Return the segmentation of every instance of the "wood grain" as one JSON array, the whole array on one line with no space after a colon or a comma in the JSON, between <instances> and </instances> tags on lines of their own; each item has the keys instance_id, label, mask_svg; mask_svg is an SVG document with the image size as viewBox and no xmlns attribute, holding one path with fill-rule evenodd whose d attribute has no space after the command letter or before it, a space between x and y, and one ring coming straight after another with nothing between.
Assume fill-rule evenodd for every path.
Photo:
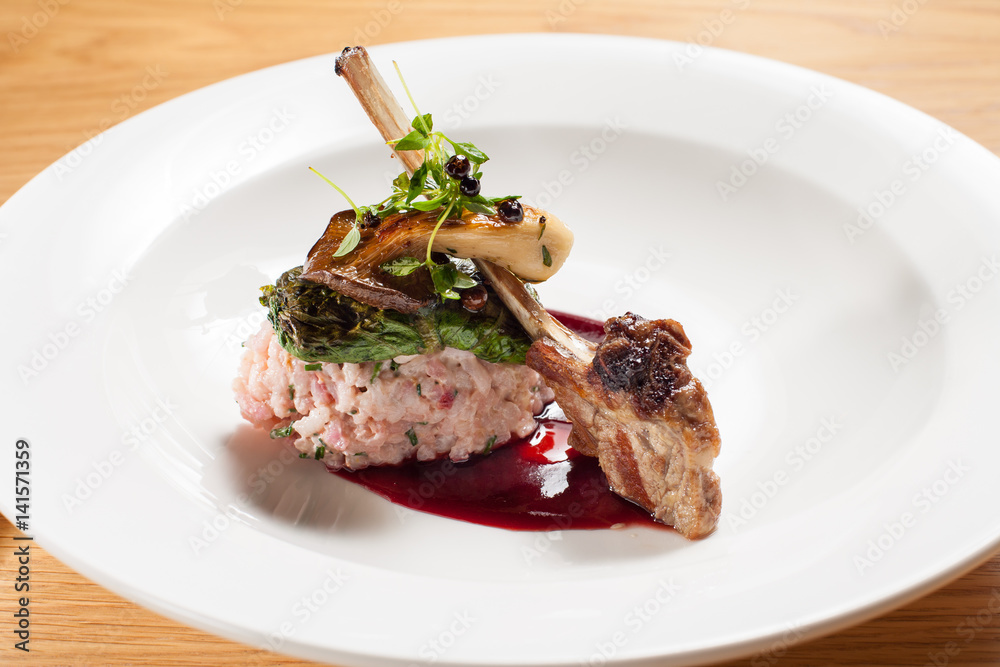
<instances>
[{"instance_id":1,"label":"wood grain","mask_svg":"<svg viewBox=\"0 0 1000 667\"><path fill-rule=\"evenodd\" d=\"M441 0L360 1L320 0L4 0L0 5L0 146L0 201L5 201L39 171L97 131L159 103L208 84L261 67L336 50L349 43L378 43L465 34L544 31L610 33L689 41L708 34L712 45L774 58L831 74L890 95L954 126L995 153L1000 153L1000 5L994 0L865 0L797 2L793 0L484 0L458 3ZM0 521L0 613L0 655L0 664L75 665L302 665L306 663L239 645L178 624L120 598L69 569L36 545L32 547L32 632L29 656L12 649L9 614L15 607L12 586L14 528ZM831 636L728 665L1000 665L1000 558L996 558L955 582L892 613ZM716 36L705 32L727 7L734 17ZM149 67L163 74L154 87L141 87Z\"/></svg>"}]
</instances>

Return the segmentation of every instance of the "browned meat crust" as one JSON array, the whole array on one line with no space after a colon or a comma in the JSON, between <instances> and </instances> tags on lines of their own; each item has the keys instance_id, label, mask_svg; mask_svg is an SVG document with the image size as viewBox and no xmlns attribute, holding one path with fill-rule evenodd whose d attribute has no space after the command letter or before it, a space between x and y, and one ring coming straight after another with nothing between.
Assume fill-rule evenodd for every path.
<instances>
[{"instance_id":1,"label":"browned meat crust","mask_svg":"<svg viewBox=\"0 0 1000 667\"><path fill-rule=\"evenodd\" d=\"M712 409L701 383L693 377L686 364L691 345L680 324L672 320L648 320L630 313L605 322L606 339L596 347L592 365L548 338L539 338L529 350L526 364L540 373L555 392L557 401L574 425L569 444L586 455L597 456L614 492L649 510L658 520L671 525L683 536L693 539L706 536L715 529L721 509L721 494L718 476L710 468L721 447Z\"/></svg>"}]
</instances>

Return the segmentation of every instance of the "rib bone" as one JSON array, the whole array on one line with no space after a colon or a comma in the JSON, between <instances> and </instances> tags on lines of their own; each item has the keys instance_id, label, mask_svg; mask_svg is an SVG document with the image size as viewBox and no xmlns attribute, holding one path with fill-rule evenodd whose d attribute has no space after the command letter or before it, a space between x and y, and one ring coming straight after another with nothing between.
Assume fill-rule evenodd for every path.
<instances>
[{"instance_id":1,"label":"rib bone","mask_svg":"<svg viewBox=\"0 0 1000 667\"><path fill-rule=\"evenodd\" d=\"M507 270L479 260L476 264L534 341L525 362L543 376L556 395L556 400L573 425L569 443L583 454L597 457L613 491L650 511L657 520L670 525L689 540L704 537L715 529L721 509L721 489L712 465L721 445L711 406L701 382L693 377L686 364L691 345L680 324L672 320L649 321L629 313L605 322L606 339L595 347L561 325L534 300L518 279Z\"/></svg>"},{"instance_id":2,"label":"rib bone","mask_svg":"<svg viewBox=\"0 0 1000 667\"><path fill-rule=\"evenodd\" d=\"M721 447L712 409L701 383L692 375L686 364L691 345L680 324L672 320L646 320L630 313L605 322L606 340L596 345L581 338L556 321L528 292L523 284L511 271L478 257L476 265L535 342L529 350L526 363L545 377L561 408L573 424L569 444L585 455L596 456L614 491L650 511L656 519L674 527L683 536L693 540L710 534L716 527L721 508L720 484L711 466ZM342 73L386 141L403 136L410 129L405 115L375 69L363 47L353 47L338 58L338 73ZM410 174L422 163L402 150L397 154Z\"/></svg>"},{"instance_id":3,"label":"rib bone","mask_svg":"<svg viewBox=\"0 0 1000 667\"><path fill-rule=\"evenodd\" d=\"M525 206L521 222L505 222L497 216L466 212L461 220L447 220L436 235L433 250L464 258L483 257L508 268L524 280L539 282L546 280L557 272L568 256L573 244L573 234L557 216L537 207ZM424 251L437 217L437 211L392 217L375 230L363 231L360 247L349 256L338 258L333 257L353 220L333 218L320 242L310 252L304 278L324 283L338 291L350 284L359 268L369 275L382 263L403 254L418 255ZM346 48L337 59L336 71L344 78L383 138L388 142L402 137L412 131L409 120L372 62L366 50L361 46ZM423 151L395 151L409 176L419 167L424 159ZM391 307L410 312L426 304L412 299ZM350 295L365 301L363 287L358 295Z\"/></svg>"},{"instance_id":4,"label":"rib bone","mask_svg":"<svg viewBox=\"0 0 1000 667\"><path fill-rule=\"evenodd\" d=\"M386 142L402 138L412 130L409 119L372 62L365 48L361 46L345 48L337 59L335 71L345 79L367 114ZM423 163L423 150L415 151L393 151L410 176Z\"/></svg>"}]
</instances>

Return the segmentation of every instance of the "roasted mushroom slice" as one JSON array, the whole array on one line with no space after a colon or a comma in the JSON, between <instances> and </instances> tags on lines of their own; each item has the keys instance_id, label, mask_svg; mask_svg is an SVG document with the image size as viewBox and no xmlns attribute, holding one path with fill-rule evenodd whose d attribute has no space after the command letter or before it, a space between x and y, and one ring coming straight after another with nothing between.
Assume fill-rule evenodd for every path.
<instances>
[{"instance_id":1,"label":"roasted mushroom slice","mask_svg":"<svg viewBox=\"0 0 1000 667\"><path fill-rule=\"evenodd\" d=\"M324 284L337 291L369 305L412 313L436 299L427 271L418 271L405 276L392 275L380 268L385 263L402 256L423 257L437 221L437 211L391 215L376 225L362 226L360 244L347 256L335 257L343 238L354 226L355 213L350 210L333 215L323 235L310 250L303 268L302 279ZM531 206L523 206L523 218L518 222L506 222L500 217L468 212L462 219L446 219L435 236L432 250L460 258L483 258L506 268L525 280L533 282L546 280L560 268L574 243L572 234L563 222L551 214Z\"/></svg>"}]
</instances>

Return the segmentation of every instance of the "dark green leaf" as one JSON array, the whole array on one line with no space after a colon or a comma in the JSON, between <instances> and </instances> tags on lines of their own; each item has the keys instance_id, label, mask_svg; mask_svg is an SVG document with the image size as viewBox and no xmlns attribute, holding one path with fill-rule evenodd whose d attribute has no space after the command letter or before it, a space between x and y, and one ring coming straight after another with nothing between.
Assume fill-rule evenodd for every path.
<instances>
[{"instance_id":1,"label":"dark green leaf","mask_svg":"<svg viewBox=\"0 0 1000 667\"><path fill-rule=\"evenodd\" d=\"M412 426L410 429L405 432L412 446L416 446L418 443L418 438Z\"/></svg>"},{"instance_id":2,"label":"dark green leaf","mask_svg":"<svg viewBox=\"0 0 1000 667\"><path fill-rule=\"evenodd\" d=\"M458 271L451 262L439 265L434 265L429 268L434 286L437 293L444 295L453 289L458 279Z\"/></svg>"},{"instance_id":3,"label":"dark green leaf","mask_svg":"<svg viewBox=\"0 0 1000 667\"><path fill-rule=\"evenodd\" d=\"M391 310L383 310L358 302L317 283L300 280L301 268L295 268L282 275L275 285L264 286L261 302L268 310L268 315L280 343L292 356L310 362L355 363L383 361L403 355L428 354L449 347L470 351L483 360L493 362L524 363L525 353L532 342L489 286L487 304L481 311L473 313L464 309L458 301L449 299L410 315Z\"/></svg>"},{"instance_id":4,"label":"dark green leaf","mask_svg":"<svg viewBox=\"0 0 1000 667\"><path fill-rule=\"evenodd\" d=\"M488 440L483 452L484 455L488 455L491 451L497 439L497 435L492 435Z\"/></svg>"},{"instance_id":5,"label":"dark green leaf","mask_svg":"<svg viewBox=\"0 0 1000 667\"><path fill-rule=\"evenodd\" d=\"M326 448L323 444L315 450L314 456L315 460L322 460L324 457L326 452Z\"/></svg>"},{"instance_id":6,"label":"dark green leaf","mask_svg":"<svg viewBox=\"0 0 1000 667\"><path fill-rule=\"evenodd\" d=\"M431 275L435 290L440 295L445 296L445 298L454 298L450 296L446 296L449 292L453 292L454 283L456 278L453 274L445 269L438 267L430 268Z\"/></svg>"},{"instance_id":7,"label":"dark green leaf","mask_svg":"<svg viewBox=\"0 0 1000 667\"><path fill-rule=\"evenodd\" d=\"M275 439L283 438L291 436L294 431L293 423L284 427L272 429L270 432L270 438Z\"/></svg>"},{"instance_id":8,"label":"dark green leaf","mask_svg":"<svg viewBox=\"0 0 1000 667\"><path fill-rule=\"evenodd\" d=\"M427 175L427 165L425 161L416 171L410 179L405 201L408 205L418 196L423 193Z\"/></svg>"},{"instance_id":9,"label":"dark green leaf","mask_svg":"<svg viewBox=\"0 0 1000 667\"><path fill-rule=\"evenodd\" d=\"M305 364L304 369L307 371L319 371L322 367L322 363L312 363L310 364Z\"/></svg>"},{"instance_id":10,"label":"dark green leaf","mask_svg":"<svg viewBox=\"0 0 1000 667\"><path fill-rule=\"evenodd\" d=\"M370 382L374 383L378 376L381 370L383 363L384 362L380 361L375 364L371 377Z\"/></svg>"},{"instance_id":11,"label":"dark green leaf","mask_svg":"<svg viewBox=\"0 0 1000 667\"><path fill-rule=\"evenodd\" d=\"M424 262L414 257L402 256L379 265L381 269L395 276L406 276L412 273L424 265Z\"/></svg>"},{"instance_id":12,"label":"dark green leaf","mask_svg":"<svg viewBox=\"0 0 1000 667\"><path fill-rule=\"evenodd\" d=\"M441 189L443 185L448 183L452 180L444 173L443 162L435 160L430 162L428 166L428 182L424 189Z\"/></svg>"},{"instance_id":13,"label":"dark green leaf","mask_svg":"<svg viewBox=\"0 0 1000 667\"><path fill-rule=\"evenodd\" d=\"M547 247L543 245L542 248L542 254L543 264L547 267L551 267L552 263L552 259Z\"/></svg>"},{"instance_id":14,"label":"dark green leaf","mask_svg":"<svg viewBox=\"0 0 1000 667\"><path fill-rule=\"evenodd\" d=\"M429 138L416 130L414 130L401 139L394 145L394 149L399 150L418 150L426 148L430 142Z\"/></svg>"},{"instance_id":15,"label":"dark green leaf","mask_svg":"<svg viewBox=\"0 0 1000 667\"><path fill-rule=\"evenodd\" d=\"M345 255L354 250L360 241L361 235L357 226L353 226L349 232L345 236L338 248L332 257L340 257Z\"/></svg>"}]
</instances>

